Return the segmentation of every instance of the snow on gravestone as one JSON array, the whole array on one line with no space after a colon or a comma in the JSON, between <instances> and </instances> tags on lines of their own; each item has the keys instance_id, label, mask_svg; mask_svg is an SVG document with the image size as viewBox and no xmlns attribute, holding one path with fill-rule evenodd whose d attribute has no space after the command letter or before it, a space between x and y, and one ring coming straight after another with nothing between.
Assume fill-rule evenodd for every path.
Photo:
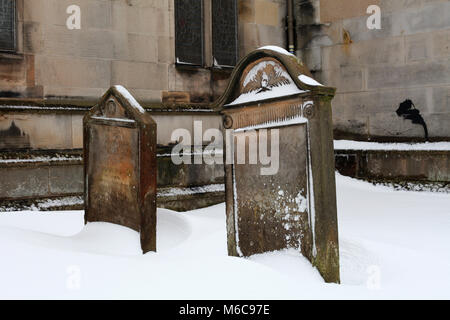
<instances>
[{"instance_id":1,"label":"snow on gravestone","mask_svg":"<svg viewBox=\"0 0 450 320\"><path fill-rule=\"evenodd\" d=\"M262 48L251 53L238 64L228 88L217 104L223 114L225 133L225 159L235 159L232 163L226 163L226 198L228 245L229 254L233 256L245 256L289 248L296 248L317 267L325 281L339 283L339 257L331 107L335 89L324 87L310 77L309 71L293 56L281 49ZM249 162L257 157L256 165ZM245 157L241 154L244 149ZM260 157L266 155L265 160Z\"/></svg>"},{"instance_id":2,"label":"snow on gravestone","mask_svg":"<svg viewBox=\"0 0 450 320\"><path fill-rule=\"evenodd\" d=\"M156 124L152 119L126 89L120 86L114 86L107 91L100 101L98 105L94 106L84 118L85 192L85 222L108 222L128 227L140 232L142 252L156 251Z\"/></svg>"}]
</instances>

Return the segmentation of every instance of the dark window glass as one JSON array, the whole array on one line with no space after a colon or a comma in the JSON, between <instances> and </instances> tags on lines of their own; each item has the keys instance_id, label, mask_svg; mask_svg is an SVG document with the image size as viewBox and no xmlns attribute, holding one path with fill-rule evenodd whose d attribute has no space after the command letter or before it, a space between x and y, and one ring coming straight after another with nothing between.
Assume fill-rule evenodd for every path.
<instances>
[{"instance_id":1,"label":"dark window glass","mask_svg":"<svg viewBox=\"0 0 450 320\"><path fill-rule=\"evenodd\" d=\"M212 36L214 65L219 66L236 66L238 53L237 33L237 9L236 0L212 0Z\"/></svg>"},{"instance_id":2,"label":"dark window glass","mask_svg":"<svg viewBox=\"0 0 450 320\"><path fill-rule=\"evenodd\" d=\"M176 63L181 64L203 66L203 7L202 0L175 0L175 37Z\"/></svg>"},{"instance_id":3,"label":"dark window glass","mask_svg":"<svg viewBox=\"0 0 450 320\"><path fill-rule=\"evenodd\" d=\"M0 51L15 51L16 47L15 42L15 0L0 0Z\"/></svg>"}]
</instances>

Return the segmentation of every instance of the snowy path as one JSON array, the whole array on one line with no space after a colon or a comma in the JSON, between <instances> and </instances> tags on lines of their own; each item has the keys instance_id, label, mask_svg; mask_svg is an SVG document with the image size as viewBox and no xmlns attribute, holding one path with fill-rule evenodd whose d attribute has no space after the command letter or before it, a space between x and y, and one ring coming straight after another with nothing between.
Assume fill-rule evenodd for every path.
<instances>
[{"instance_id":1,"label":"snowy path","mask_svg":"<svg viewBox=\"0 0 450 320\"><path fill-rule=\"evenodd\" d=\"M325 284L305 259L292 251L264 254L245 259L228 257L226 251L225 205L221 205L182 214L163 209L158 209L158 253L140 254L139 237L137 233L126 228L104 223L89 224L83 230L83 211L54 213L34 212L0 213L0 298L139 298L162 299L275 299L418 298L450 298L450 195L394 191L386 187L376 186L338 175L337 182L342 285Z\"/></svg>"}]
</instances>

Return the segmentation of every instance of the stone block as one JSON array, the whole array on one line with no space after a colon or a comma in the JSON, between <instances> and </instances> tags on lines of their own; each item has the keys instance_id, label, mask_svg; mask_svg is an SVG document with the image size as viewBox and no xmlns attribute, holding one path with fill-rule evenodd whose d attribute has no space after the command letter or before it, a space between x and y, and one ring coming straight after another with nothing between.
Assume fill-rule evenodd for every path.
<instances>
[{"instance_id":1,"label":"stone block","mask_svg":"<svg viewBox=\"0 0 450 320\"><path fill-rule=\"evenodd\" d=\"M279 4L277 3L265 0L254 0L254 9L255 23L261 25L280 26L281 22L279 18Z\"/></svg>"},{"instance_id":2,"label":"stone block","mask_svg":"<svg viewBox=\"0 0 450 320\"><path fill-rule=\"evenodd\" d=\"M430 181L441 182L448 181L450 174L448 156L442 152L382 152L368 152L367 157L365 172L369 178L382 178L390 180L401 180Z\"/></svg>"},{"instance_id":3,"label":"stone block","mask_svg":"<svg viewBox=\"0 0 450 320\"><path fill-rule=\"evenodd\" d=\"M158 62L161 63L167 63L171 64L175 63L175 41L173 37L158 37Z\"/></svg>"},{"instance_id":4,"label":"stone block","mask_svg":"<svg viewBox=\"0 0 450 320\"><path fill-rule=\"evenodd\" d=\"M168 66L164 64L149 63L120 61L112 61L112 83L121 84L131 89L142 89L163 90L167 90L168 86Z\"/></svg>"},{"instance_id":5,"label":"stone block","mask_svg":"<svg viewBox=\"0 0 450 320\"><path fill-rule=\"evenodd\" d=\"M432 103L428 97L431 93L431 88L413 88L409 89L387 89L378 91L360 92L338 94L336 98L333 102L334 112L344 117L350 118L355 115L375 113L395 113L401 102L407 99L412 100L418 109L422 112L427 112L432 109Z\"/></svg>"},{"instance_id":6,"label":"stone block","mask_svg":"<svg viewBox=\"0 0 450 320\"><path fill-rule=\"evenodd\" d=\"M24 44L23 49L25 53L30 53L37 54L41 53L44 49L45 40L44 35L44 28L42 23L34 22L25 22L23 25L23 36Z\"/></svg>"},{"instance_id":7,"label":"stone block","mask_svg":"<svg viewBox=\"0 0 450 320\"><path fill-rule=\"evenodd\" d=\"M432 41L430 33L424 33L420 34L408 36L405 37L406 51L406 59L408 62L412 61L416 61L423 60L431 58L432 54Z\"/></svg>"},{"instance_id":8,"label":"stone block","mask_svg":"<svg viewBox=\"0 0 450 320\"><path fill-rule=\"evenodd\" d=\"M380 0L380 8L381 6L383 12L388 12L401 11L407 8L410 10L414 9L416 10L420 10L423 6L436 3L440 3L447 2L447 0L399 0L395 1L389 0Z\"/></svg>"},{"instance_id":9,"label":"stone block","mask_svg":"<svg viewBox=\"0 0 450 320\"><path fill-rule=\"evenodd\" d=\"M360 0L356 1L348 0L342 0L338 1L332 0L320 0L320 19L322 23L332 22L346 19L354 17L358 17L367 15L368 16L366 12L368 7L371 5L380 5L380 0Z\"/></svg>"},{"instance_id":10,"label":"stone block","mask_svg":"<svg viewBox=\"0 0 450 320\"><path fill-rule=\"evenodd\" d=\"M163 91L162 94L162 102L165 103L170 104L185 103L189 103L190 101L190 96L189 92L181 91Z\"/></svg>"},{"instance_id":11,"label":"stone block","mask_svg":"<svg viewBox=\"0 0 450 320\"><path fill-rule=\"evenodd\" d=\"M428 107L426 111L429 113L437 114L440 113L447 113L449 112L450 100L450 84L449 86L441 87L436 87L430 88L432 91L432 102Z\"/></svg>"},{"instance_id":12,"label":"stone block","mask_svg":"<svg viewBox=\"0 0 450 320\"><path fill-rule=\"evenodd\" d=\"M378 113L369 115L369 131L371 136L380 137L412 138L416 138L423 139L425 136L424 129L421 125L417 124L413 124L412 121L403 119L402 117L398 117L396 113L392 112L387 113ZM426 123L428 120L426 115L422 114L423 117Z\"/></svg>"},{"instance_id":13,"label":"stone block","mask_svg":"<svg viewBox=\"0 0 450 320\"><path fill-rule=\"evenodd\" d=\"M154 115L153 117L158 124L158 137L157 144L165 146L178 142L171 139L172 132L177 129L185 129L189 131L191 136L192 141L193 144L194 134L194 121L201 121L203 130L203 132L208 129L213 128L217 129L221 128L222 124L221 117L217 115L176 115L169 114L165 115ZM189 144L192 142L187 142Z\"/></svg>"},{"instance_id":14,"label":"stone block","mask_svg":"<svg viewBox=\"0 0 450 320\"><path fill-rule=\"evenodd\" d=\"M48 7L49 1L47 0L23 0L24 2L24 8L23 17L24 21L29 22L36 22L41 23L45 21L48 13Z\"/></svg>"},{"instance_id":15,"label":"stone block","mask_svg":"<svg viewBox=\"0 0 450 320\"><path fill-rule=\"evenodd\" d=\"M104 92L105 88L100 88L78 87L60 87L46 86L45 89L44 96L48 98L57 99L67 99L68 97L72 97L75 99L94 101Z\"/></svg>"},{"instance_id":16,"label":"stone block","mask_svg":"<svg viewBox=\"0 0 450 320\"><path fill-rule=\"evenodd\" d=\"M243 23L238 25L239 31L239 35L238 39L239 41L239 45L251 48L258 48L260 45L257 35L258 35L258 32L257 25L252 23Z\"/></svg>"},{"instance_id":17,"label":"stone block","mask_svg":"<svg viewBox=\"0 0 450 320\"><path fill-rule=\"evenodd\" d=\"M72 115L72 148L77 149L82 149L83 147L83 122L82 124L83 116L81 115Z\"/></svg>"},{"instance_id":18,"label":"stone block","mask_svg":"<svg viewBox=\"0 0 450 320\"><path fill-rule=\"evenodd\" d=\"M132 32L132 29L128 30L128 23L129 10L134 10L134 8L129 6L123 1L113 1L111 6L112 26L113 30L123 32ZM134 11L137 12L137 10Z\"/></svg>"},{"instance_id":19,"label":"stone block","mask_svg":"<svg viewBox=\"0 0 450 320\"><path fill-rule=\"evenodd\" d=\"M42 0L42 7L37 9L36 13L32 12L36 10L34 6L29 7L31 12L28 16L36 17L34 19L48 25L52 25L65 26L67 19L69 16L66 11L70 5L78 5L81 10L81 29L83 30L95 28L98 29L110 29L112 26L112 1L96 0L80 0L76 2L69 0ZM24 8L28 8L26 4ZM28 17L26 13L24 17ZM28 2L34 2L33 0Z\"/></svg>"},{"instance_id":20,"label":"stone block","mask_svg":"<svg viewBox=\"0 0 450 320\"><path fill-rule=\"evenodd\" d=\"M317 71L322 70L322 52L323 48L319 47L313 47L315 48L311 48L302 50L301 55L302 62L304 62L310 71Z\"/></svg>"},{"instance_id":21,"label":"stone block","mask_svg":"<svg viewBox=\"0 0 450 320\"><path fill-rule=\"evenodd\" d=\"M369 137L369 131L368 127L369 121L368 116L364 115L360 115L354 116L350 118L344 117L340 117L335 111L333 114L333 121L334 135L335 139L350 139L350 140L355 138L366 139ZM335 108L334 104L332 108Z\"/></svg>"},{"instance_id":22,"label":"stone block","mask_svg":"<svg viewBox=\"0 0 450 320\"><path fill-rule=\"evenodd\" d=\"M128 33L121 31L113 31L113 40L114 44L113 48L114 52L114 56L113 54L115 60L129 60L130 54L130 50L128 46L129 39L128 38Z\"/></svg>"},{"instance_id":23,"label":"stone block","mask_svg":"<svg viewBox=\"0 0 450 320\"><path fill-rule=\"evenodd\" d=\"M393 24L394 28L393 29L395 33L399 33L403 32L406 34L411 34L442 30L450 28L450 2L446 1L447 2L433 2L424 5L418 10L403 10L399 12L400 13L394 17L397 23Z\"/></svg>"},{"instance_id":24,"label":"stone block","mask_svg":"<svg viewBox=\"0 0 450 320\"><path fill-rule=\"evenodd\" d=\"M238 0L238 5L239 23L254 23L255 21L255 0Z\"/></svg>"},{"instance_id":25,"label":"stone block","mask_svg":"<svg viewBox=\"0 0 450 320\"><path fill-rule=\"evenodd\" d=\"M82 8L82 28L86 28L109 29L112 27L112 1L94 0L84 1L84 5Z\"/></svg>"},{"instance_id":26,"label":"stone block","mask_svg":"<svg viewBox=\"0 0 450 320\"><path fill-rule=\"evenodd\" d=\"M450 26L450 2L442 2L438 1L423 5L419 10L402 10L390 12L384 12L382 7L381 24L381 30L367 30L367 16L347 19L343 21L343 26L350 34L353 42L382 38L411 35L421 33L448 29Z\"/></svg>"},{"instance_id":27,"label":"stone block","mask_svg":"<svg viewBox=\"0 0 450 320\"><path fill-rule=\"evenodd\" d=\"M343 67L336 70L330 70L326 73L322 73L322 82L329 86L337 88L338 93L359 91L363 90L364 86L364 78L363 69L356 67Z\"/></svg>"},{"instance_id":28,"label":"stone block","mask_svg":"<svg viewBox=\"0 0 450 320\"><path fill-rule=\"evenodd\" d=\"M428 34L431 36L433 57L436 58L442 58L449 57L450 55L450 30L446 30L439 32L435 32L431 34Z\"/></svg>"},{"instance_id":29,"label":"stone block","mask_svg":"<svg viewBox=\"0 0 450 320\"><path fill-rule=\"evenodd\" d=\"M157 132L157 144L160 145L166 146L172 143L177 143L177 141L173 141L171 138L173 131L177 129L186 129L191 133L191 137L193 137L192 127L193 123L193 116L189 115L154 115L153 118L158 123Z\"/></svg>"},{"instance_id":30,"label":"stone block","mask_svg":"<svg viewBox=\"0 0 450 320\"><path fill-rule=\"evenodd\" d=\"M211 102L212 98L210 86L211 80L211 71L203 69L189 70L179 69L175 68L171 70L176 73L175 74L176 89L170 91L186 91L190 92L191 98L191 102L196 103L207 103Z\"/></svg>"},{"instance_id":31,"label":"stone block","mask_svg":"<svg viewBox=\"0 0 450 320\"><path fill-rule=\"evenodd\" d=\"M257 31L258 47L266 46L271 45L279 46L283 48L285 47L285 30L277 26L260 24L256 24Z\"/></svg>"},{"instance_id":32,"label":"stone block","mask_svg":"<svg viewBox=\"0 0 450 320\"><path fill-rule=\"evenodd\" d=\"M431 138L447 139L450 135L450 126L448 125L450 122L450 113L437 113L435 114L425 114L424 117L428 127L429 133Z\"/></svg>"},{"instance_id":33,"label":"stone block","mask_svg":"<svg viewBox=\"0 0 450 320\"><path fill-rule=\"evenodd\" d=\"M369 16L358 17L354 18L347 19L342 21L342 27L348 32L353 43L361 41L373 40L375 39L386 38L403 35L403 33L393 31L393 24L397 23L396 17L395 17L390 13L386 13L381 15L381 29L368 30L367 25L367 20Z\"/></svg>"},{"instance_id":34,"label":"stone block","mask_svg":"<svg viewBox=\"0 0 450 320\"><path fill-rule=\"evenodd\" d=\"M403 38L388 38L386 39L377 39L369 41L358 42L347 45L339 45L327 46L322 48L322 66L323 70L338 69L341 67L354 66L371 66L379 64L394 65L399 65L404 64Z\"/></svg>"},{"instance_id":35,"label":"stone block","mask_svg":"<svg viewBox=\"0 0 450 320\"><path fill-rule=\"evenodd\" d=\"M0 59L0 85L4 86L13 85L25 85L26 81L26 77L27 65L25 59Z\"/></svg>"},{"instance_id":36,"label":"stone block","mask_svg":"<svg viewBox=\"0 0 450 320\"><path fill-rule=\"evenodd\" d=\"M46 86L59 87L97 88L103 88L108 87L111 81L111 64L109 61L97 59L91 59L71 58L48 56L38 56L36 57L37 73L37 84Z\"/></svg>"},{"instance_id":37,"label":"stone block","mask_svg":"<svg viewBox=\"0 0 450 320\"><path fill-rule=\"evenodd\" d=\"M129 60L140 62L158 62L158 38L151 36L136 34L128 33L128 42Z\"/></svg>"},{"instance_id":38,"label":"stone block","mask_svg":"<svg viewBox=\"0 0 450 320\"><path fill-rule=\"evenodd\" d=\"M152 35L157 36L170 36L169 21L169 11L150 7L131 6L126 9L127 18L127 31L131 33L136 33Z\"/></svg>"},{"instance_id":39,"label":"stone block","mask_svg":"<svg viewBox=\"0 0 450 320\"><path fill-rule=\"evenodd\" d=\"M72 131L72 114L49 113L47 114L23 113L11 113L3 115L4 117L0 123L0 130L7 130L13 123L21 131L23 136L27 138L29 147L33 149L45 149L49 150L58 149L73 149ZM19 144L16 148L20 148Z\"/></svg>"},{"instance_id":40,"label":"stone block","mask_svg":"<svg viewBox=\"0 0 450 320\"><path fill-rule=\"evenodd\" d=\"M83 167L78 165L73 165L71 166L53 166L49 167L49 191L51 195L55 195L78 194L83 193L84 188Z\"/></svg>"},{"instance_id":41,"label":"stone block","mask_svg":"<svg viewBox=\"0 0 450 320\"><path fill-rule=\"evenodd\" d=\"M140 102L144 104L159 103L161 102L161 90L143 89L130 89L130 91L136 99Z\"/></svg>"},{"instance_id":42,"label":"stone block","mask_svg":"<svg viewBox=\"0 0 450 320\"><path fill-rule=\"evenodd\" d=\"M47 195L49 190L48 168L44 167L38 168L0 168L0 175L2 178L2 183L0 183L0 198L4 199L13 198L39 197Z\"/></svg>"},{"instance_id":43,"label":"stone block","mask_svg":"<svg viewBox=\"0 0 450 320\"><path fill-rule=\"evenodd\" d=\"M419 86L450 83L450 61L449 59L420 63L413 63L402 66L379 66L369 67L368 72L368 83L367 85L369 89L392 88Z\"/></svg>"},{"instance_id":44,"label":"stone block","mask_svg":"<svg viewBox=\"0 0 450 320\"><path fill-rule=\"evenodd\" d=\"M97 59L113 59L115 54L114 41L114 33L109 30L104 30L92 29L87 32L80 32L80 46L79 51L81 57L89 57Z\"/></svg>"},{"instance_id":45,"label":"stone block","mask_svg":"<svg viewBox=\"0 0 450 320\"><path fill-rule=\"evenodd\" d=\"M81 38L82 32L79 30L68 30L65 25L44 25L45 38L44 41L44 53L47 55L52 54L56 55L63 56L79 57L81 50Z\"/></svg>"}]
</instances>

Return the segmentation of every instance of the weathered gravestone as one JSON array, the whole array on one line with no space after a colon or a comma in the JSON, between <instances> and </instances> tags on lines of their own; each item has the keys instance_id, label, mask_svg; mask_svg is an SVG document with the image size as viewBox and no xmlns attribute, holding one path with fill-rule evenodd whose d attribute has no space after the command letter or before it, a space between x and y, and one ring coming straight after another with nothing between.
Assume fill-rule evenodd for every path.
<instances>
[{"instance_id":1,"label":"weathered gravestone","mask_svg":"<svg viewBox=\"0 0 450 320\"><path fill-rule=\"evenodd\" d=\"M120 86L114 86L107 91L99 103L84 117L85 193L85 223L100 221L113 223L128 227L140 232L142 249L144 253L156 250L156 123L135 100L126 89Z\"/></svg>"},{"instance_id":2,"label":"weathered gravestone","mask_svg":"<svg viewBox=\"0 0 450 320\"><path fill-rule=\"evenodd\" d=\"M324 87L310 77L309 71L293 56L279 49L260 49L250 54L239 63L234 72L229 86L217 105L223 115L225 132L226 186L226 199L228 246L229 255L244 256L289 248L297 249L314 264L327 282L340 283L338 237L331 102L336 89ZM265 153L265 148L271 151L266 154L278 163L269 165L267 159L261 158ZM249 163L258 156L256 164Z\"/></svg>"}]
</instances>

